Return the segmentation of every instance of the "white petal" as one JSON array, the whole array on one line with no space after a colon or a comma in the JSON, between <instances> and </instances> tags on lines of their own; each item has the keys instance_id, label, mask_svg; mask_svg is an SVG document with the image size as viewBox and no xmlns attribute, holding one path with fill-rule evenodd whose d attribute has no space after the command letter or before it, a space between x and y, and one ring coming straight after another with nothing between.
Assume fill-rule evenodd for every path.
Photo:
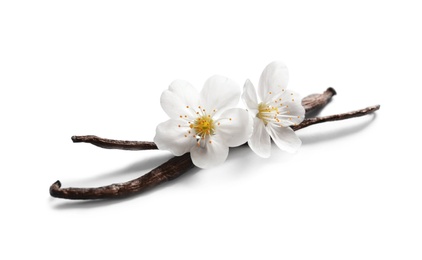
<instances>
[{"instance_id":1,"label":"white petal","mask_svg":"<svg viewBox=\"0 0 422 260\"><path fill-rule=\"evenodd\" d=\"M291 153L295 152L299 149L301 145L301 141L297 136L295 132L290 128L288 127L283 127L271 125L269 124L266 128L271 137L275 143L280 149Z\"/></svg>"},{"instance_id":2,"label":"white petal","mask_svg":"<svg viewBox=\"0 0 422 260\"><path fill-rule=\"evenodd\" d=\"M186 107L187 106L195 107L198 105L199 97L199 93L196 88L193 87L189 82L182 80L175 80L170 84L169 89L170 91L174 93L184 102Z\"/></svg>"},{"instance_id":3,"label":"white petal","mask_svg":"<svg viewBox=\"0 0 422 260\"><path fill-rule=\"evenodd\" d=\"M205 112L210 113L214 110L218 111L227 108L233 107L237 105L239 101L240 95L240 87L233 81L228 78L223 76L216 75L211 77L206 81L202 90L200 94L200 105L204 107L207 111Z\"/></svg>"},{"instance_id":4,"label":"white petal","mask_svg":"<svg viewBox=\"0 0 422 260\"><path fill-rule=\"evenodd\" d=\"M193 134L189 134L190 128L186 120L178 119L171 119L159 124L156 129L156 134L154 140L159 150L168 150L176 156L182 155L190 151L191 147L196 145L196 138L194 138Z\"/></svg>"},{"instance_id":5,"label":"white petal","mask_svg":"<svg viewBox=\"0 0 422 260\"><path fill-rule=\"evenodd\" d=\"M206 142L204 147L195 145L190 151L192 160L194 164L198 167L203 168L208 168L216 166L223 163L227 158L229 149L226 144L220 140L216 137L213 137ZM211 141L211 143L208 142Z\"/></svg>"},{"instance_id":6,"label":"white petal","mask_svg":"<svg viewBox=\"0 0 422 260\"><path fill-rule=\"evenodd\" d=\"M299 124L304 120L305 116L305 110L301 103L301 97L293 91L286 90L280 98L275 101L279 102L271 102L270 104L275 107L278 107L279 115L278 113L277 117L280 121L281 125L286 127L289 126Z\"/></svg>"},{"instance_id":7,"label":"white petal","mask_svg":"<svg viewBox=\"0 0 422 260\"><path fill-rule=\"evenodd\" d=\"M247 142L252 133L253 127L253 123L252 119L247 111L243 109L237 108L233 108L224 111L219 118L215 123L215 133L227 146L231 147L235 147L243 144Z\"/></svg>"},{"instance_id":8,"label":"white petal","mask_svg":"<svg viewBox=\"0 0 422 260\"><path fill-rule=\"evenodd\" d=\"M265 126L262 120L258 118L254 118L253 123L254 121L253 133L249 141L248 142L249 147L258 155L263 158L267 158L270 156L271 152L271 142L270 137L266 130L265 131Z\"/></svg>"},{"instance_id":9,"label":"white petal","mask_svg":"<svg viewBox=\"0 0 422 260\"><path fill-rule=\"evenodd\" d=\"M163 109L169 116L171 118L175 119L181 117L179 116L185 117L185 115L191 118L195 116L193 108L197 106L199 99L199 95L196 89L189 83L185 81L180 80L176 80L171 83L168 90L166 90L162 93L160 101Z\"/></svg>"},{"instance_id":10,"label":"white petal","mask_svg":"<svg viewBox=\"0 0 422 260\"><path fill-rule=\"evenodd\" d=\"M267 102L272 99L272 95L287 88L288 81L289 77L288 69L284 63L275 61L266 66L264 70L261 75L259 83L258 92L259 96L263 102Z\"/></svg>"},{"instance_id":11,"label":"white petal","mask_svg":"<svg viewBox=\"0 0 422 260\"><path fill-rule=\"evenodd\" d=\"M244 85L242 97L243 100L250 111L255 114L258 112L258 102L256 93L255 89L253 85L249 79L247 79Z\"/></svg>"}]
</instances>

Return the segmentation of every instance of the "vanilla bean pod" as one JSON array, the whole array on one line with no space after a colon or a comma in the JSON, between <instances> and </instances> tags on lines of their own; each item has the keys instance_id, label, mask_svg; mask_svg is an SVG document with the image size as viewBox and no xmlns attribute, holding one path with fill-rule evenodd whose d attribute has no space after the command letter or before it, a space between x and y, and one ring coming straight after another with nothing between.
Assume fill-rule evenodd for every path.
<instances>
[{"instance_id":1,"label":"vanilla bean pod","mask_svg":"<svg viewBox=\"0 0 422 260\"><path fill-rule=\"evenodd\" d=\"M61 185L60 180L51 185L50 190L51 196L60 198L71 199L77 199L81 200L92 199L119 198L126 197L153 187L161 183L169 181L178 177L183 174L188 170L194 167L189 153L188 153L178 157L174 157L146 174L136 179L127 182L114 184L106 186L94 188L68 188L60 189Z\"/></svg>"},{"instance_id":2,"label":"vanilla bean pod","mask_svg":"<svg viewBox=\"0 0 422 260\"><path fill-rule=\"evenodd\" d=\"M111 149L134 150L147 150L158 149L154 142L144 141L135 141L117 140L102 138L98 137L94 135L87 135L85 136L72 136L71 140L75 143L81 142L90 143L94 145L102 148Z\"/></svg>"},{"instance_id":3,"label":"vanilla bean pod","mask_svg":"<svg viewBox=\"0 0 422 260\"><path fill-rule=\"evenodd\" d=\"M380 109L380 105L376 105L370 107L345 113L321 117L309 118L306 119L299 124L291 127L294 131L296 131L312 125L321 123L326 122L342 120L358 117L370 114Z\"/></svg>"},{"instance_id":4,"label":"vanilla bean pod","mask_svg":"<svg viewBox=\"0 0 422 260\"><path fill-rule=\"evenodd\" d=\"M123 183L114 184L106 186L94 188L61 188L60 181L53 183L50 188L50 192L51 196L60 198L85 200L92 199L100 199L121 198L136 194L165 182L176 178L180 176L190 169L194 167L189 153L182 156L173 158L144 175L136 179ZM87 142L104 148L134 150L153 149L154 142L143 142L123 141L101 138L94 136L75 136L71 138L75 142ZM311 125L324 122L341 120L366 115L372 113L380 108L380 105L375 106L347 113L329 116L306 119L298 125L291 128L295 131ZM325 106L331 98L336 93L334 89L329 88L322 94L317 94L311 95L301 100L305 108L306 112ZM150 143L147 146L143 146L144 143ZM136 149L130 149L132 144Z\"/></svg>"}]
</instances>

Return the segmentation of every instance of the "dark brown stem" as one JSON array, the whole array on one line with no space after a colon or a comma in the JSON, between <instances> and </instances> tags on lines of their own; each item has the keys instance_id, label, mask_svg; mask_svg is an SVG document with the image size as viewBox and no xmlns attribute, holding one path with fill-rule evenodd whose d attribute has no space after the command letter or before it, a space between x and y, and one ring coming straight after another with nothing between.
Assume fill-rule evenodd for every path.
<instances>
[{"instance_id":1,"label":"dark brown stem","mask_svg":"<svg viewBox=\"0 0 422 260\"><path fill-rule=\"evenodd\" d=\"M292 129L296 131L312 125L321 123L325 122L343 120L362 116L373 113L373 112L377 111L380 107L380 105L376 105L374 106L373 106L358 110L346 113L333 115L322 117L310 118L306 119L299 124L299 125L291 127Z\"/></svg>"},{"instance_id":2,"label":"dark brown stem","mask_svg":"<svg viewBox=\"0 0 422 260\"><path fill-rule=\"evenodd\" d=\"M134 141L118 140L102 138L98 137L94 135L88 135L84 136L72 136L71 138L74 143L84 142L85 143L90 143L99 147L109 149L113 149L134 150L145 150L158 149L154 142L142 141Z\"/></svg>"},{"instance_id":3,"label":"dark brown stem","mask_svg":"<svg viewBox=\"0 0 422 260\"><path fill-rule=\"evenodd\" d=\"M165 182L172 180L180 176L190 169L194 167L189 152L179 157L174 157L146 174L136 179L123 183L112 184L107 186L92 188L61 188L61 184L59 180L50 186L50 191L51 196L59 198L83 200L94 199L122 198L141 192Z\"/></svg>"}]
</instances>

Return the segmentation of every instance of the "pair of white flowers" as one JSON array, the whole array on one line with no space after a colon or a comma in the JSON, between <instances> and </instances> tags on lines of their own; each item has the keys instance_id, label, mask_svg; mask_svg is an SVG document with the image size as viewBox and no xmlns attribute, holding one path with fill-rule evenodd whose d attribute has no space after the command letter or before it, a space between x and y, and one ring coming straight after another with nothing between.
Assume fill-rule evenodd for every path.
<instances>
[{"instance_id":1,"label":"pair of white flowers","mask_svg":"<svg viewBox=\"0 0 422 260\"><path fill-rule=\"evenodd\" d=\"M270 157L271 147L271 138L280 149L290 152L294 152L301 146L301 141L289 126L299 124L304 118L305 111L301 104L301 100L298 95L286 89L288 81L288 69L282 62L272 62L264 70L261 75L258 89L259 103L254 87L248 79L244 86L242 98L248 109L234 108L238 103L241 96L240 87L233 81L225 77L217 75L213 76L206 81L200 93L188 82L180 80L173 81L168 89L163 92L161 98L161 106L171 119L158 125L154 141L159 149L168 150L176 156L180 156L190 151L192 162L199 168L208 168L223 163L228 155L229 147L239 146L247 142L251 149L258 155L265 158Z\"/></svg>"}]
</instances>

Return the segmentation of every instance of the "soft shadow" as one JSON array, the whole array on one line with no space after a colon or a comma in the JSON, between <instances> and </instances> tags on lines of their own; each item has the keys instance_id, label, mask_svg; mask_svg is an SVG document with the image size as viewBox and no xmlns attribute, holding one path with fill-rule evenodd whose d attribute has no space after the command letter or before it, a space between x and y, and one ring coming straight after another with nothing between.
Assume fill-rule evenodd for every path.
<instances>
[{"instance_id":1,"label":"soft shadow","mask_svg":"<svg viewBox=\"0 0 422 260\"><path fill-rule=\"evenodd\" d=\"M227 160L235 170L230 172L230 174L238 176L240 175L244 177L247 174L254 174L254 172L249 169L258 169L262 165L274 164L274 163L278 164L281 162L286 162L290 160L295 155L284 151L280 150L272 140L271 145L271 156L268 158L263 158L254 153L248 145L243 145L239 147L231 148L230 151L229 156Z\"/></svg>"},{"instance_id":2,"label":"soft shadow","mask_svg":"<svg viewBox=\"0 0 422 260\"><path fill-rule=\"evenodd\" d=\"M57 202L57 204L52 206L53 209L60 210L83 209L91 209L101 207L110 206L115 204L122 203L130 201L134 199L139 199L140 197L149 196L161 190L171 186L190 178L197 173L201 169L197 168L193 168L181 176L174 180L164 183L145 191L126 197L122 198L110 199L88 200L66 200L54 198L50 198L49 204L52 204Z\"/></svg>"},{"instance_id":3,"label":"soft shadow","mask_svg":"<svg viewBox=\"0 0 422 260\"><path fill-rule=\"evenodd\" d=\"M232 148L230 148L229 155L226 161L235 166L237 170L233 172L234 174L238 173L242 173L246 172L244 170L261 161L266 159L264 159L256 155L250 148L247 144L238 147Z\"/></svg>"},{"instance_id":4,"label":"soft shadow","mask_svg":"<svg viewBox=\"0 0 422 260\"><path fill-rule=\"evenodd\" d=\"M352 134L355 134L363 130L369 126L375 119L377 114L373 114L371 115L366 116L366 120L362 122L360 122L354 126L350 127L350 126L342 128L343 129L334 129L323 133L308 135L301 135L300 138L302 140L302 144L305 145L315 144L321 142L338 139L341 138L348 136Z\"/></svg>"},{"instance_id":5,"label":"soft shadow","mask_svg":"<svg viewBox=\"0 0 422 260\"><path fill-rule=\"evenodd\" d=\"M56 210L78 209L89 209L106 206L113 205L117 203L119 203L123 201L123 199L117 200L119 199L114 199L92 200L64 200L56 198L51 197L49 203L50 203L52 208ZM57 200L62 200L60 201Z\"/></svg>"}]
</instances>

